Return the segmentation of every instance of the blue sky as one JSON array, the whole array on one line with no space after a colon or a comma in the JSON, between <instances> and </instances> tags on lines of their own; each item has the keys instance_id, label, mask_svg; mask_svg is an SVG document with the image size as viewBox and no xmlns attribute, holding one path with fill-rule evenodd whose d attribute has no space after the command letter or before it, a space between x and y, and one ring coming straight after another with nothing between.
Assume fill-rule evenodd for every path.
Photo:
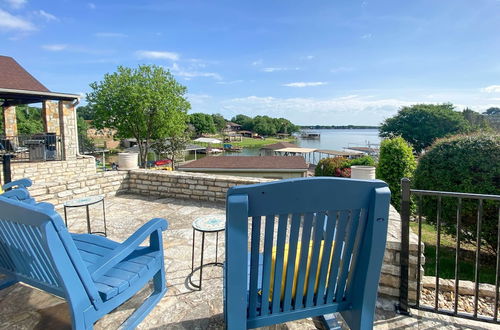
<instances>
[{"instance_id":1,"label":"blue sky","mask_svg":"<svg viewBox=\"0 0 500 330\"><path fill-rule=\"evenodd\" d=\"M240 112L249 116L266 115L284 117L303 125L317 124L330 125L356 124L375 125L395 114L401 106L416 103L433 103L452 102L459 109L468 106L477 111L500 105L500 0L357 1L119 1L17 0L0 0L0 54L12 56L52 91L85 94L91 82L101 80L104 74L115 70L118 65L157 64L169 69L187 89L193 112L220 113L229 118Z\"/></svg>"}]
</instances>

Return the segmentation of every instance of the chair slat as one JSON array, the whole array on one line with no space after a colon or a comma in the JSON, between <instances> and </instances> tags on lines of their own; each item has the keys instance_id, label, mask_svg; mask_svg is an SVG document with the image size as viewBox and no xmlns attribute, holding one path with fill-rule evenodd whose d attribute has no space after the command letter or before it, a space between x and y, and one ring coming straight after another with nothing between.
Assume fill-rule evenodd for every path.
<instances>
[{"instance_id":1,"label":"chair slat","mask_svg":"<svg viewBox=\"0 0 500 330\"><path fill-rule=\"evenodd\" d=\"M278 228L277 241L274 273L273 286L272 309L272 313L276 313L280 312L280 307L282 279L283 272L284 258L284 251L287 231L288 219L288 214L279 214Z\"/></svg>"},{"instance_id":2,"label":"chair slat","mask_svg":"<svg viewBox=\"0 0 500 330\"><path fill-rule=\"evenodd\" d=\"M360 247L362 242L363 234L365 230L367 218L367 214L366 209L361 209L359 213L359 223L353 250L352 256L352 260L346 286L345 293L346 298L349 294L352 281L353 275L357 266L358 256L360 252Z\"/></svg>"},{"instance_id":3,"label":"chair slat","mask_svg":"<svg viewBox=\"0 0 500 330\"><path fill-rule=\"evenodd\" d=\"M359 211L351 211L350 218L351 218L350 222L349 231L347 236L342 258L342 262L339 279L337 287L336 297L336 301L340 302L343 298L345 287L346 282L352 258L352 252L359 223L360 213L359 215Z\"/></svg>"},{"instance_id":4,"label":"chair slat","mask_svg":"<svg viewBox=\"0 0 500 330\"><path fill-rule=\"evenodd\" d=\"M30 274L30 272L26 265L20 252L19 247L15 239L13 239L11 231L8 225L9 221L2 221L0 224L2 227L0 233L2 236L2 241L4 241L9 248L9 255L15 266L16 270L23 274Z\"/></svg>"},{"instance_id":5,"label":"chair slat","mask_svg":"<svg viewBox=\"0 0 500 330\"><path fill-rule=\"evenodd\" d=\"M257 217L253 217L252 220L251 246L250 267L249 299L249 305L248 309L249 317L253 318L257 316L257 304L259 297L258 298L259 262L259 254L261 227L261 216Z\"/></svg>"},{"instance_id":6,"label":"chair slat","mask_svg":"<svg viewBox=\"0 0 500 330\"><path fill-rule=\"evenodd\" d=\"M41 245L41 236L39 228L31 226L24 226L26 231L26 238L28 243L33 249L35 255L39 256L37 261L40 265L41 270L48 283L50 283L56 286L60 286L58 278L55 270L51 262L47 258Z\"/></svg>"},{"instance_id":7,"label":"chair slat","mask_svg":"<svg viewBox=\"0 0 500 330\"><path fill-rule=\"evenodd\" d=\"M309 250L309 245L311 234L311 230L314 218L314 213L305 213L302 231L301 246L299 266L299 272L297 278L296 292L294 304L294 309L301 308L303 307L304 299L304 288L307 269L308 256Z\"/></svg>"},{"instance_id":8,"label":"chair slat","mask_svg":"<svg viewBox=\"0 0 500 330\"><path fill-rule=\"evenodd\" d=\"M294 283L295 277L295 268L297 252L297 246L299 234L300 225L301 221L301 215L296 213L292 215L292 218L290 228L289 244L288 257L288 262L286 272L286 279L284 295L283 302L283 310L288 311L292 308L292 291Z\"/></svg>"},{"instance_id":9,"label":"chair slat","mask_svg":"<svg viewBox=\"0 0 500 330\"><path fill-rule=\"evenodd\" d=\"M318 269L320 251L323 240L325 213L323 212L318 212L315 217L314 225L313 248L312 246L313 251L308 272L309 273L307 283L307 292L306 296L305 307L309 307L313 306L313 300L315 292L316 277Z\"/></svg>"},{"instance_id":10,"label":"chair slat","mask_svg":"<svg viewBox=\"0 0 500 330\"><path fill-rule=\"evenodd\" d=\"M330 261L332 254L332 246L336 222L337 221L336 212L330 210L327 214L325 230L324 235L324 242L322 259L320 265L320 270L319 283L316 296L316 305L323 305L325 302L325 290L327 275L329 272Z\"/></svg>"},{"instance_id":11,"label":"chair slat","mask_svg":"<svg viewBox=\"0 0 500 330\"><path fill-rule=\"evenodd\" d=\"M345 211L339 211L337 215L338 219L337 224L335 231L335 235L333 257L331 262L329 279L328 280L328 286L326 298L326 303L330 303L333 301L334 291L337 285L337 279L339 268L341 253L343 249L346 227L348 219L348 212L344 210Z\"/></svg>"},{"instance_id":12,"label":"chair slat","mask_svg":"<svg viewBox=\"0 0 500 330\"><path fill-rule=\"evenodd\" d=\"M20 224L13 225L15 224L10 223L13 235L15 236L24 253L32 258L29 264L32 272L32 276L42 282L54 284L44 270L44 265L42 265L40 256L34 252L34 245L29 238L29 234L25 231L27 226Z\"/></svg>"},{"instance_id":13,"label":"chair slat","mask_svg":"<svg viewBox=\"0 0 500 330\"><path fill-rule=\"evenodd\" d=\"M264 238L263 266L262 285L261 317L269 314L269 305L270 285L271 281L270 274L271 276L272 253L273 246L274 226L274 215L267 215L266 218Z\"/></svg>"}]
</instances>

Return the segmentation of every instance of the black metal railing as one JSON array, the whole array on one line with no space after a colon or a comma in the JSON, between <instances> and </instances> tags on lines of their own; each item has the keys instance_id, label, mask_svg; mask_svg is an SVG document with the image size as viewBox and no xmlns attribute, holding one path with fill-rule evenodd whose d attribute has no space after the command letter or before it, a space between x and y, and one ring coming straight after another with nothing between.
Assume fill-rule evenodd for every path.
<instances>
[{"instance_id":1,"label":"black metal railing","mask_svg":"<svg viewBox=\"0 0 500 330\"><path fill-rule=\"evenodd\" d=\"M39 134L29 134L13 136L0 136L0 153L13 154L12 161L14 162L27 161L33 162L44 161L51 161L62 160L62 141L60 136L58 136L54 133L43 133Z\"/></svg>"},{"instance_id":2,"label":"black metal railing","mask_svg":"<svg viewBox=\"0 0 500 330\"><path fill-rule=\"evenodd\" d=\"M500 202L500 195L493 195L437 191L410 189L410 179L402 179L401 184L402 189L401 210L402 249L400 257L401 282L400 289L400 298L398 311L402 313L409 313L409 307L449 315L496 323L500 322L498 317L500 262ZM489 217L487 221L496 221L496 230L495 281L495 296L492 308L494 315L482 315L478 313L480 286L481 260L481 245L484 240L484 233L482 229L484 218L485 203L488 203L488 210L497 210L488 213ZM422 223L426 219L423 211L424 203L427 210L432 201L428 199L436 199L436 209L432 213L434 225L436 230L435 264L434 269L435 281L433 306L421 304L422 286ZM443 224L449 225L453 221L455 228L454 288L453 310L440 308L440 276L441 272L440 257L442 229ZM459 311L460 281L460 262L464 252L461 247L462 240L466 234L470 237L476 236L473 240L475 245L474 258L474 289L472 313ZM409 284L409 254L410 248L409 244L411 209L412 203L416 205L416 211L413 215L418 225L418 238L416 274L416 298L414 304L409 304L408 300ZM476 203L475 232L468 231L464 228L463 217L464 204L466 204L470 214L471 203ZM443 212L443 199L456 199L456 208L451 221L448 211L445 218ZM449 211L451 203L447 205ZM424 213L429 215L429 211Z\"/></svg>"}]
</instances>

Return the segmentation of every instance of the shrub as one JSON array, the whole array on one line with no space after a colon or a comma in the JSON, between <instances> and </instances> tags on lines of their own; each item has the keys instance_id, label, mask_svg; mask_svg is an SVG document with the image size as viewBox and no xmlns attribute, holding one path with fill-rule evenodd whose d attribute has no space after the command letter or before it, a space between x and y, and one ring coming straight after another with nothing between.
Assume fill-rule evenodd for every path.
<instances>
[{"instance_id":1,"label":"shrub","mask_svg":"<svg viewBox=\"0 0 500 330\"><path fill-rule=\"evenodd\" d=\"M405 177L411 178L416 166L416 162L413 153L413 148L401 137L397 137L382 141L380 151L379 161L376 170L376 177L384 181L388 184L391 191L391 204L399 211L400 209L401 187L401 179Z\"/></svg>"},{"instance_id":2,"label":"shrub","mask_svg":"<svg viewBox=\"0 0 500 330\"><path fill-rule=\"evenodd\" d=\"M354 166L375 166L375 161L372 157L368 156L364 156L350 160L348 160L348 165L349 167Z\"/></svg>"},{"instance_id":3,"label":"shrub","mask_svg":"<svg viewBox=\"0 0 500 330\"><path fill-rule=\"evenodd\" d=\"M340 157L335 157L333 158L327 158L321 159L315 169L315 176L325 176L346 177L350 177L350 168L348 168L348 160L344 158Z\"/></svg>"},{"instance_id":4,"label":"shrub","mask_svg":"<svg viewBox=\"0 0 500 330\"><path fill-rule=\"evenodd\" d=\"M500 195L500 135L488 134L467 135L461 135L437 141L420 160L414 176L414 186L418 189ZM495 251L497 242L498 203L485 201L484 205L481 236L489 248ZM461 239L470 242L475 242L478 202L464 199L462 205L461 219L462 225ZM442 228L451 235L456 235L456 205L458 198L442 200ZM423 198L422 212L430 223L436 222L437 203L435 199Z\"/></svg>"}]
</instances>

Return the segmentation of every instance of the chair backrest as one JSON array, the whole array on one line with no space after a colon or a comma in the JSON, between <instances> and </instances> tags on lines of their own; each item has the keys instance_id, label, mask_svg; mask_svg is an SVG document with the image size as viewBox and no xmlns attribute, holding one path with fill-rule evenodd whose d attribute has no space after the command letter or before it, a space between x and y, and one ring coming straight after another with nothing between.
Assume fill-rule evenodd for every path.
<instances>
[{"instance_id":1,"label":"chair backrest","mask_svg":"<svg viewBox=\"0 0 500 330\"><path fill-rule=\"evenodd\" d=\"M252 328L285 322L291 320L337 312L341 312L351 328L355 329L373 323L376 295L386 240L390 191L384 182L376 180L361 180L318 177L286 180L254 185L234 187L228 190L227 201L225 290L225 315L228 326L239 327L238 319L246 320L244 327Z\"/></svg>"},{"instance_id":2,"label":"chair backrest","mask_svg":"<svg viewBox=\"0 0 500 330\"><path fill-rule=\"evenodd\" d=\"M70 235L65 227L59 214L55 212L53 208L46 208L0 196L0 272L19 281L24 282L33 286L70 300L78 299L81 303L82 299L97 306L102 302L88 271L83 262Z\"/></svg>"}]
</instances>

